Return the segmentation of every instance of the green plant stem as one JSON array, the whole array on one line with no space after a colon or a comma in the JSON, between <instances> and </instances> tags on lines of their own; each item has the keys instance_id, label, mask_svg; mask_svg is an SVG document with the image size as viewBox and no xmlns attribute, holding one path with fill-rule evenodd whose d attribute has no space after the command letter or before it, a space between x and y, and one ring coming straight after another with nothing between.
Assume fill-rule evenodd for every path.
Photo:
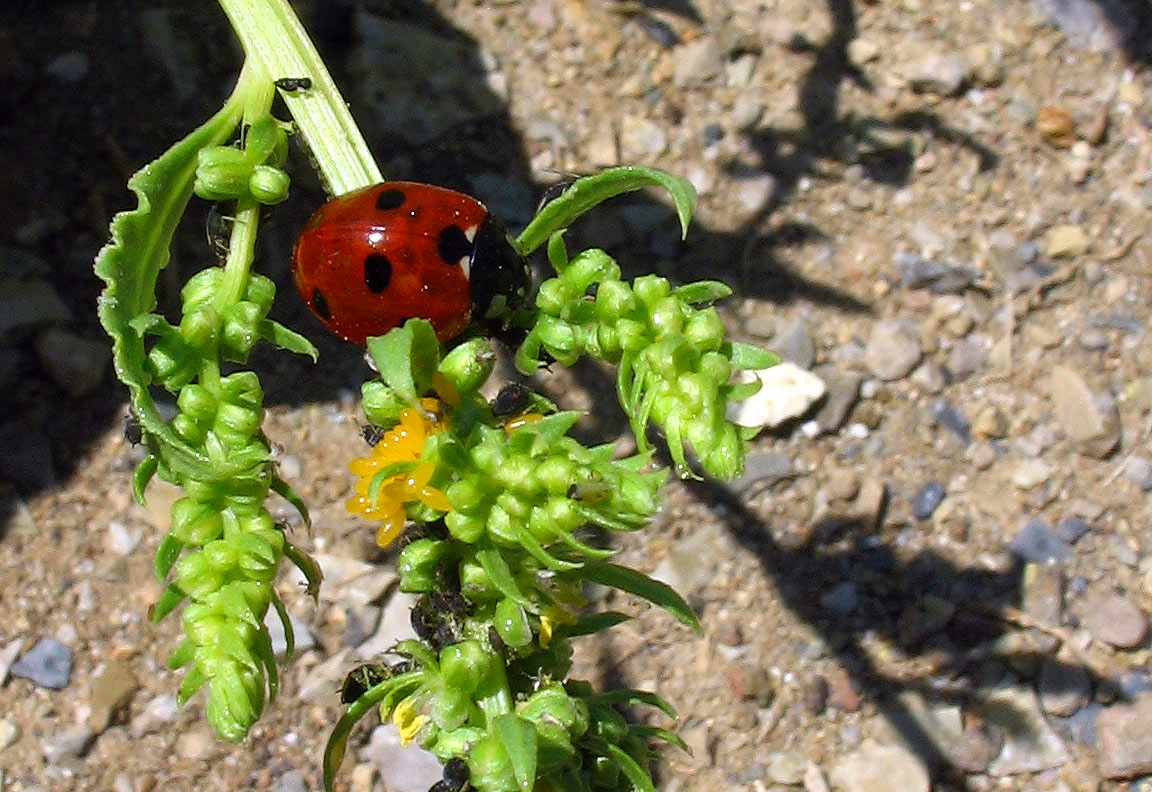
<instances>
[{"instance_id":1,"label":"green plant stem","mask_svg":"<svg viewBox=\"0 0 1152 792\"><path fill-rule=\"evenodd\" d=\"M282 92L284 100L319 170L329 194L337 196L383 181L383 177L333 80L299 20L286 0L218 0L241 41L246 57L260 63L270 79L307 77L311 82L310 89L293 92Z\"/></svg>"}]
</instances>

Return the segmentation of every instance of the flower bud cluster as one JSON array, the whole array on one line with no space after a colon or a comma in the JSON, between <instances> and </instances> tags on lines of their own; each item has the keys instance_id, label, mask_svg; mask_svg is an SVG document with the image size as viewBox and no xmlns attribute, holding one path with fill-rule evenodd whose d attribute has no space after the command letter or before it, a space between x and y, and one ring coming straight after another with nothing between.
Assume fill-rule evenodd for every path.
<instances>
[{"instance_id":1,"label":"flower bud cluster","mask_svg":"<svg viewBox=\"0 0 1152 792\"><path fill-rule=\"evenodd\" d=\"M229 146L211 146L199 150L194 187L195 194L207 200L222 201L250 197L260 204L278 204L287 198L290 178L282 168L287 156L287 134L283 125L271 116L265 115L247 127L240 148Z\"/></svg>"},{"instance_id":2,"label":"flower bud cluster","mask_svg":"<svg viewBox=\"0 0 1152 792\"><path fill-rule=\"evenodd\" d=\"M619 266L603 251L592 248L567 261L550 251L559 275L542 283L537 298L538 318L516 354L516 366L527 374L550 358L568 366L584 355L618 365L617 395L628 415L638 442L644 450L646 425L651 421L663 428L671 455L681 476L689 473L684 446L692 447L703 470L722 478L733 478L742 468L746 442L738 427L726 421L725 406L731 396L732 346L725 341L723 325L715 308L694 306L727 296L731 291L721 283L701 282L674 289L666 278L653 275L642 276L629 283L621 280Z\"/></svg>"}]
</instances>

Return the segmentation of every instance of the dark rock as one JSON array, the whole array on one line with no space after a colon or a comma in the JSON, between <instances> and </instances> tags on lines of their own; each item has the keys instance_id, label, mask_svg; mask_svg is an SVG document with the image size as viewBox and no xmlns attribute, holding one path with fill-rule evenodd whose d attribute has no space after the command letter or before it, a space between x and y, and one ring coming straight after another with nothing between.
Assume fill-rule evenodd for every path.
<instances>
[{"instance_id":1,"label":"dark rock","mask_svg":"<svg viewBox=\"0 0 1152 792\"><path fill-rule=\"evenodd\" d=\"M1060 717L1070 716L1088 703L1091 696L1090 680L1087 672L1081 666L1069 664L1052 658L1045 658L1041 663L1037 685L1037 691L1042 708L1049 714Z\"/></svg>"},{"instance_id":2,"label":"dark rock","mask_svg":"<svg viewBox=\"0 0 1152 792\"><path fill-rule=\"evenodd\" d=\"M1057 526L1056 533L1059 538L1070 545L1074 544L1092 529L1091 525L1081 517L1074 516L1064 518Z\"/></svg>"},{"instance_id":3,"label":"dark rock","mask_svg":"<svg viewBox=\"0 0 1152 792\"><path fill-rule=\"evenodd\" d=\"M914 253L902 252L893 256L902 287L913 289L928 288L933 294L960 294L980 278L980 271L975 267L926 259Z\"/></svg>"},{"instance_id":4,"label":"dark rock","mask_svg":"<svg viewBox=\"0 0 1152 792\"><path fill-rule=\"evenodd\" d=\"M931 409L932 414L938 424L946 429L966 446L971 440L971 426L967 417L948 401L941 399L934 403Z\"/></svg>"},{"instance_id":5,"label":"dark rock","mask_svg":"<svg viewBox=\"0 0 1152 792\"><path fill-rule=\"evenodd\" d=\"M823 433L834 432L842 426L859 397L862 376L854 372L821 373L827 387L827 393L814 418Z\"/></svg>"},{"instance_id":6,"label":"dark rock","mask_svg":"<svg viewBox=\"0 0 1152 792\"><path fill-rule=\"evenodd\" d=\"M919 521L928 519L945 498L945 487L941 482L934 480L922 486L916 493L912 501L912 513Z\"/></svg>"},{"instance_id":7,"label":"dark rock","mask_svg":"<svg viewBox=\"0 0 1152 792\"><path fill-rule=\"evenodd\" d=\"M1052 560L1063 563L1071 557L1071 548L1062 538L1053 531L1051 525L1045 520L1037 518L1027 521L1012 541L1009 548L1012 555L1026 562L1041 563Z\"/></svg>"}]
</instances>

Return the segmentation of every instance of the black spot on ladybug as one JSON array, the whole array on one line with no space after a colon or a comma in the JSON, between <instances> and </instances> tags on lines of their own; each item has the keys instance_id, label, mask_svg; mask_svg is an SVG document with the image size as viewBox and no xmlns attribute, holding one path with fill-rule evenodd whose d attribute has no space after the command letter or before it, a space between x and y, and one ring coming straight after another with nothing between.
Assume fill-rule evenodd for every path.
<instances>
[{"instance_id":1,"label":"black spot on ladybug","mask_svg":"<svg viewBox=\"0 0 1152 792\"><path fill-rule=\"evenodd\" d=\"M384 291L389 285L392 274L392 265L388 258L382 254L374 253L367 256L364 261L364 279L367 287L373 294L378 294Z\"/></svg>"},{"instance_id":2,"label":"black spot on ladybug","mask_svg":"<svg viewBox=\"0 0 1152 792\"><path fill-rule=\"evenodd\" d=\"M314 311L323 319L327 320L331 318L331 312L328 303L318 288L313 290L311 305Z\"/></svg>"},{"instance_id":3,"label":"black spot on ladybug","mask_svg":"<svg viewBox=\"0 0 1152 792\"><path fill-rule=\"evenodd\" d=\"M396 209L403 205L405 201L405 196L403 191L398 189L383 190L377 197L376 202L376 208L380 211L388 211Z\"/></svg>"},{"instance_id":4,"label":"black spot on ladybug","mask_svg":"<svg viewBox=\"0 0 1152 792\"><path fill-rule=\"evenodd\" d=\"M473 242L469 240L462 229L455 225L451 225L440 232L437 241L438 252L445 263L453 266L458 265L461 259L472 254L474 247Z\"/></svg>"}]
</instances>

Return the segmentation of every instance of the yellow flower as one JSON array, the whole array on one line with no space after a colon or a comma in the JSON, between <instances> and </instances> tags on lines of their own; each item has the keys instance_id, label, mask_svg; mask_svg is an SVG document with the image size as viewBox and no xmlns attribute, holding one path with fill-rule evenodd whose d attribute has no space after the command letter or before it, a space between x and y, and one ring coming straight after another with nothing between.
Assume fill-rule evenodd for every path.
<instances>
[{"instance_id":1,"label":"yellow flower","mask_svg":"<svg viewBox=\"0 0 1152 792\"><path fill-rule=\"evenodd\" d=\"M392 716L393 723L397 726L402 745L406 746L416 737L427 721L427 716L422 714L416 714L411 696L405 699L396 706Z\"/></svg>"},{"instance_id":2,"label":"yellow flower","mask_svg":"<svg viewBox=\"0 0 1152 792\"><path fill-rule=\"evenodd\" d=\"M355 487L356 495L347 501L346 507L349 512L380 522L376 538L378 546L386 547L402 533L406 518L405 504L419 501L434 510L446 512L452 508L442 491L428 484L436 467L419 459L426 437L444 430L443 424L436 420L436 411L440 405L435 399L423 399L421 405L425 411L409 408L402 410L399 423L383 435L368 457L353 459L348 469L359 477ZM380 482L373 501L369 494L373 478L378 471L391 465L410 462L418 463L411 470L386 477Z\"/></svg>"}]
</instances>

